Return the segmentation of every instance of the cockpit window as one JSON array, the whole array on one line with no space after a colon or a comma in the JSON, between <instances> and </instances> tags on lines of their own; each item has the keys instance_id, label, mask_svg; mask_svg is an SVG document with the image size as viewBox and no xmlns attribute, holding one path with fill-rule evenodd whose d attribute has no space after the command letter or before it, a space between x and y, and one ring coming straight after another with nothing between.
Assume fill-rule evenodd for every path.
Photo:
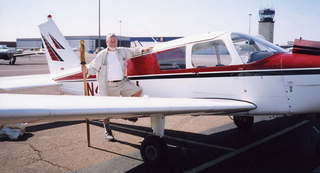
<instances>
[{"instance_id":1,"label":"cockpit window","mask_svg":"<svg viewBox=\"0 0 320 173\"><path fill-rule=\"evenodd\" d=\"M232 41L235 47L235 48L243 62L244 63L249 63L257 61L271 56L275 54L280 53L286 52L285 50L265 40L247 35L243 34L236 33L232 33L231 36Z\"/></svg>"}]
</instances>

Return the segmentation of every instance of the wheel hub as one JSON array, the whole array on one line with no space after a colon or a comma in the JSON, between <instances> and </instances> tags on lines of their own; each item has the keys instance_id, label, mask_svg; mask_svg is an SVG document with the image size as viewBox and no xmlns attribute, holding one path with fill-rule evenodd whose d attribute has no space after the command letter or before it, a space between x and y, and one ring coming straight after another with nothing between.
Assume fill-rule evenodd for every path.
<instances>
[{"instance_id":1,"label":"wheel hub","mask_svg":"<svg viewBox=\"0 0 320 173\"><path fill-rule=\"evenodd\" d=\"M158 156L158 152L155 146L151 145L147 146L145 149L145 153L146 157L150 160L156 160L156 159Z\"/></svg>"}]
</instances>

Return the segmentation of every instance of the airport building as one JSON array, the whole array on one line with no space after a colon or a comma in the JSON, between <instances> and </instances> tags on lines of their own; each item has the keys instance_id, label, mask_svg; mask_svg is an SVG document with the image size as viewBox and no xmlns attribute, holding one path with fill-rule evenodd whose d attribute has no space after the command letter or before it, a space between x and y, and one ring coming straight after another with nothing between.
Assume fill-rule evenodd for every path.
<instances>
[{"instance_id":1,"label":"airport building","mask_svg":"<svg viewBox=\"0 0 320 173\"><path fill-rule=\"evenodd\" d=\"M268 41L272 43L273 43L274 37L274 22L275 10L271 8L264 8L259 10L259 19L260 17L259 23L259 27L258 31L259 35L261 35Z\"/></svg>"},{"instance_id":2,"label":"airport building","mask_svg":"<svg viewBox=\"0 0 320 173\"><path fill-rule=\"evenodd\" d=\"M10 41L0 41L0 45L6 45L8 47L16 47L16 42Z\"/></svg>"},{"instance_id":3,"label":"airport building","mask_svg":"<svg viewBox=\"0 0 320 173\"><path fill-rule=\"evenodd\" d=\"M156 38L148 37L134 37L118 36L119 43L119 46L124 47L144 46L148 46L153 45L155 41L160 42L173 40L182 37L154 37ZM72 49L77 49L79 48L80 40L84 40L85 42L85 47L87 52L94 51L98 46L99 48L99 37L97 36L65 36L66 39L69 43ZM26 49L36 49L43 48L42 42L40 38L17 38L16 40L16 44L17 48ZM100 43L102 47L106 47L105 38L107 37L104 35L101 36L101 41Z\"/></svg>"}]
</instances>

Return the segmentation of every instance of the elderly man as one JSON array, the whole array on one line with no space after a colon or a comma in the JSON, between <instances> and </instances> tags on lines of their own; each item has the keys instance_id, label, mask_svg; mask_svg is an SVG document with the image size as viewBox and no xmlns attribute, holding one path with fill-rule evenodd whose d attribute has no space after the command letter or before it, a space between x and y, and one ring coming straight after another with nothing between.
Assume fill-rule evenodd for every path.
<instances>
[{"instance_id":1,"label":"elderly man","mask_svg":"<svg viewBox=\"0 0 320 173\"><path fill-rule=\"evenodd\" d=\"M140 48L132 48L118 47L118 40L116 34L109 34L106 39L107 48L99 52L95 59L89 64L86 70L88 74L96 74L99 88L99 96L124 96L129 97L131 96L138 97L142 95L142 89L133 83L129 81L126 75L127 60L134 57L150 51L152 47L144 49ZM105 137L110 141L114 140L114 139L109 123L109 119L104 119L103 123L105 130Z\"/></svg>"}]
</instances>

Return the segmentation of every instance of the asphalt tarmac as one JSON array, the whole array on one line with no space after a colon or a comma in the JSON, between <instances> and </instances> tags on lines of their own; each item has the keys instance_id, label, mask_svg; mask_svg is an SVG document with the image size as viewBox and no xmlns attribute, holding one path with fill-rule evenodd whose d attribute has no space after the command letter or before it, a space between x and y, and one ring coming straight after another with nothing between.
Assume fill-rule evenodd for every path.
<instances>
[{"instance_id":1,"label":"asphalt tarmac","mask_svg":"<svg viewBox=\"0 0 320 173\"><path fill-rule=\"evenodd\" d=\"M169 154L168 161L159 168L147 167L143 162L140 155L139 148L143 138L151 132L149 118L141 118L135 123L124 120L112 120L112 127L116 139L115 143L104 140L102 124L98 121L92 121L90 126L91 132L91 146L87 147L86 130L85 120L73 121L47 122L37 122L29 124L26 129L27 133L18 141L11 141L6 138L0 138L0 172L75 172L79 173L92 172L189 172L244 172L249 173L262 172L290 172L305 173L320 172L320 152L319 148L320 134L320 120L315 117L282 117L278 118L268 117L258 117L254 126L250 131L244 131L237 129L230 118L226 116L195 116L186 115L166 117L166 124L165 139L169 146ZM8 65L7 61L0 61L0 76L8 76L49 73L44 55L17 58L17 65Z\"/></svg>"}]
</instances>

